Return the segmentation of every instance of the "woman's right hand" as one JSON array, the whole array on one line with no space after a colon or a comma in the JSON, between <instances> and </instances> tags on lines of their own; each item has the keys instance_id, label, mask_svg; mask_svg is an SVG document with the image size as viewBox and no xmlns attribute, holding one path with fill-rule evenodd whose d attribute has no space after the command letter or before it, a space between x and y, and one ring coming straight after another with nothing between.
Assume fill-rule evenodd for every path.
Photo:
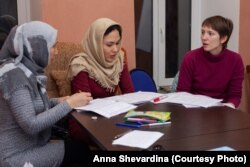
<instances>
[{"instance_id":1,"label":"woman's right hand","mask_svg":"<svg viewBox=\"0 0 250 167\"><path fill-rule=\"evenodd\" d=\"M79 92L81 93L76 93L71 96L66 100L72 109L78 107L83 106L87 104L92 100L93 100L93 99L90 93L86 92Z\"/></svg>"}]
</instances>

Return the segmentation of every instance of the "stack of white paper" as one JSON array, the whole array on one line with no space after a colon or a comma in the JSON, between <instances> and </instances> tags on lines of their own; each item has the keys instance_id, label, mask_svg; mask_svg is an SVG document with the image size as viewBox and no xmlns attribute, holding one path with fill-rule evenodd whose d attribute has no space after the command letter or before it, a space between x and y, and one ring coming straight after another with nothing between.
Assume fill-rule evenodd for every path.
<instances>
[{"instance_id":1,"label":"stack of white paper","mask_svg":"<svg viewBox=\"0 0 250 167\"><path fill-rule=\"evenodd\" d=\"M202 95L195 95L190 93L184 92L178 92L174 93L169 93L167 97L162 100L156 103L163 103L167 102L174 103L183 104L184 106L191 107L205 107L205 108L213 106L218 106L222 100L223 99L217 99Z\"/></svg>"},{"instance_id":2,"label":"stack of white paper","mask_svg":"<svg viewBox=\"0 0 250 167\"><path fill-rule=\"evenodd\" d=\"M152 144L156 142L159 138L163 136L164 134L160 132L150 131L144 131L134 130L113 141L112 145L121 145L125 146L134 147L145 149L149 148Z\"/></svg>"},{"instance_id":3,"label":"stack of white paper","mask_svg":"<svg viewBox=\"0 0 250 167\"><path fill-rule=\"evenodd\" d=\"M103 116L107 118L109 118L126 112L132 109L135 109L137 106L130 104L122 102L118 102L113 100L103 99L94 99L96 100L92 100L88 105L80 107L75 108L76 110L80 112L83 111L91 111Z\"/></svg>"},{"instance_id":4,"label":"stack of white paper","mask_svg":"<svg viewBox=\"0 0 250 167\"><path fill-rule=\"evenodd\" d=\"M152 92L144 92L141 91L137 92L131 93L120 95L109 97L105 98L107 99L123 102L129 103L132 104L138 104L148 102L155 98L163 96L164 94Z\"/></svg>"}]
</instances>

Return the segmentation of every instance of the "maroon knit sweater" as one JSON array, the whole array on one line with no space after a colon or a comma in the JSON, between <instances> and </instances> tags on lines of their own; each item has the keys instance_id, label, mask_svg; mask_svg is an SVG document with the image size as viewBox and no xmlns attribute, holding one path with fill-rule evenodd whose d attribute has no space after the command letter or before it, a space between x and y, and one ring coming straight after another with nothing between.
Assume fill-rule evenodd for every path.
<instances>
[{"instance_id":1,"label":"maroon knit sweater","mask_svg":"<svg viewBox=\"0 0 250 167\"><path fill-rule=\"evenodd\" d=\"M76 93L80 91L85 92L90 92L93 98L101 98L113 96L115 95L118 88L118 84L116 87L114 92L109 92L94 80L90 78L88 73L82 71L72 80L71 85L72 93ZM123 70L120 76L119 88L120 88L122 94L134 92L134 87L129 73L128 68L126 64L124 64ZM71 137L74 139L86 142L89 142L85 132L83 132L83 130L75 120L70 118L69 121L69 129Z\"/></svg>"},{"instance_id":2,"label":"maroon knit sweater","mask_svg":"<svg viewBox=\"0 0 250 167\"><path fill-rule=\"evenodd\" d=\"M233 103L237 108L240 103L241 98L242 94L242 84L244 77L244 66L240 55L232 51L225 49L218 55L214 56L207 52L205 52L202 47L197 49L187 52L183 59L180 71L178 84L177 91L183 91L188 92L193 94L197 94L206 95L214 98L223 99L223 102L228 102Z\"/></svg>"},{"instance_id":3,"label":"maroon knit sweater","mask_svg":"<svg viewBox=\"0 0 250 167\"><path fill-rule=\"evenodd\" d=\"M108 92L105 88L101 87L101 85L91 78L89 76L88 72L84 72L82 71L75 77L74 78L71 83L72 93L76 93L80 91L85 92L90 92L93 98L101 98L105 97L114 96L117 90L118 86L118 84L116 87L114 92ZM126 64L124 64L123 70L120 76L120 79L119 86L123 94L125 93L129 93L134 92L134 89L132 81L130 75L128 71L128 68Z\"/></svg>"}]
</instances>

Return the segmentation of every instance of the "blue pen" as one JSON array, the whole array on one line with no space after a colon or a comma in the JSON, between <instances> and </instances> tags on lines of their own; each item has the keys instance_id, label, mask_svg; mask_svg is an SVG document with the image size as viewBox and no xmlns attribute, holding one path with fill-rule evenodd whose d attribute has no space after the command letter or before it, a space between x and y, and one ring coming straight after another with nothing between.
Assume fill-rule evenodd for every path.
<instances>
[{"instance_id":1,"label":"blue pen","mask_svg":"<svg viewBox=\"0 0 250 167\"><path fill-rule=\"evenodd\" d=\"M117 124L115 125L120 126L134 128L140 128L141 126L142 125L134 124L130 124L122 122L115 123Z\"/></svg>"}]
</instances>

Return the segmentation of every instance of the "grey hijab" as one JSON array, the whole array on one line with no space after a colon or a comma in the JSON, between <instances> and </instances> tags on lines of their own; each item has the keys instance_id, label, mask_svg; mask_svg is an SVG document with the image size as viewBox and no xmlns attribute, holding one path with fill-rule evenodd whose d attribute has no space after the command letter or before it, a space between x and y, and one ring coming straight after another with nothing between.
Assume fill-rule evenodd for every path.
<instances>
[{"instance_id":1,"label":"grey hijab","mask_svg":"<svg viewBox=\"0 0 250 167\"><path fill-rule=\"evenodd\" d=\"M48 109L48 101L45 88L46 82L46 77L44 73L43 69L48 65L50 57L49 52L50 48L55 44L57 35L57 31L52 27L44 22L36 21L32 21L13 28L10 33L3 46L0 52L0 77L3 77L0 81L0 89L5 98L11 97L11 93L18 87L23 86L27 86L34 91L39 91L34 93L34 97L38 93L42 96L46 109ZM10 86L4 86L3 81L9 82ZM23 73L27 77L24 77L20 74ZM24 78L28 78L26 82ZM13 75L6 75L10 73ZM15 70L15 73L12 72Z\"/></svg>"},{"instance_id":2,"label":"grey hijab","mask_svg":"<svg viewBox=\"0 0 250 167\"><path fill-rule=\"evenodd\" d=\"M48 65L50 57L50 48L55 44L57 35L57 30L45 23L37 21L33 21L13 28L5 42L3 47L0 52L0 94L3 98L7 100L12 96L16 89L21 87L25 87L30 88L31 96L36 97L40 95L43 101L44 105L44 110L48 110L50 108L48 96L47 96L45 87L47 78L44 73L43 69ZM39 143L42 145L48 141L51 133L51 129L47 129L38 134L44 139Z\"/></svg>"}]
</instances>

